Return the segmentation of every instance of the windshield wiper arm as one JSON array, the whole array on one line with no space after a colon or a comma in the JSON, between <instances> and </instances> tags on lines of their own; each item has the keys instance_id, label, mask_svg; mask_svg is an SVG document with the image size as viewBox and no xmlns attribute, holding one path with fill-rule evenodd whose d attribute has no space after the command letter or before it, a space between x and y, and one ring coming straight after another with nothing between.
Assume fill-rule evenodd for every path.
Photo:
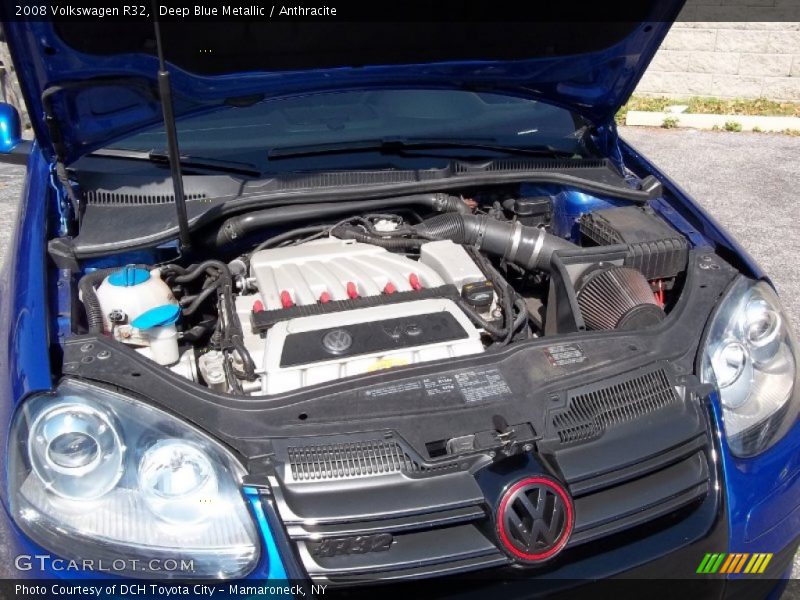
<instances>
[{"instance_id":1,"label":"windshield wiper arm","mask_svg":"<svg viewBox=\"0 0 800 600\"><path fill-rule=\"evenodd\" d=\"M231 161L187 155L181 154L180 159L181 167L203 169L257 177L263 173L254 165L246 162ZM165 150L158 150L144 151L109 148L105 148L91 152L90 156L148 161L160 165L169 166L169 156Z\"/></svg>"},{"instance_id":2,"label":"windshield wiper arm","mask_svg":"<svg viewBox=\"0 0 800 600\"><path fill-rule=\"evenodd\" d=\"M376 152L386 154L402 155L408 151L453 149L476 150L491 152L532 156L565 157L573 157L577 153L558 149L548 145L526 146L519 147L499 144L490 139L452 139L386 138L380 139L360 140L275 148L269 150L267 156L271 160L364 152Z\"/></svg>"}]
</instances>

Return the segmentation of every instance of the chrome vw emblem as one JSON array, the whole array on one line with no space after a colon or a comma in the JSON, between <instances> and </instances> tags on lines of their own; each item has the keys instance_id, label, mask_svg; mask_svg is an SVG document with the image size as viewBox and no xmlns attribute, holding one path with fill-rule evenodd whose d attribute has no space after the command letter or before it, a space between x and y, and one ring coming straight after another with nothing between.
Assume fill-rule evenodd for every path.
<instances>
[{"instance_id":1,"label":"chrome vw emblem","mask_svg":"<svg viewBox=\"0 0 800 600\"><path fill-rule=\"evenodd\" d=\"M341 354L347 351L352 346L353 340L352 336L346 329L337 329L328 332L323 336L322 343L325 349L332 354Z\"/></svg>"},{"instance_id":2,"label":"chrome vw emblem","mask_svg":"<svg viewBox=\"0 0 800 600\"><path fill-rule=\"evenodd\" d=\"M528 563L535 563L547 560L559 553L566 544L574 526L574 512L570 498L564 487L552 478L541 476L533 476L521 480L509 487L503 495L497 513L497 521L498 535L504 549L518 560Z\"/></svg>"}]
</instances>

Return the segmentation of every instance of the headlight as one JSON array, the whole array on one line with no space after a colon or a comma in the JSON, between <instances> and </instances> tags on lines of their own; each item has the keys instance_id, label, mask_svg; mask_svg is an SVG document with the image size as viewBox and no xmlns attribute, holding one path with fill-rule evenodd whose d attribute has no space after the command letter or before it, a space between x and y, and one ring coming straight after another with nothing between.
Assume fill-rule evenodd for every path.
<instances>
[{"instance_id":1,"label":"headlight","mask_svg":"<svg viewBox=\"0 0 800 600\"><path fill-rule=\"evenodd\" d=\"M34 542L66 559L114 564L114 573L129 576L228 578L240 577L252 570L258 560L259 546L255 525L239 488L244 470L227 450L182 421L159 410L112 391L76 381L64 381L54 394L31 397L15 414L9 445L9 496L12 514L17 524ZM181 564L185 569L164 570L163 565Z\"/></svg>"},{"instance_id":2,"label":"headlight","mask_svg":"<svg viewBox=\"0 0 800 600\"><path fill-rule=\"evenodd\" d=\"M723 412L724 426L728 443L733 453L741 457L751 456L766 449L779 440L796 420L800 403L797 398L797 365L796 347L786 316L774 291L767 284L742 278L736 282L719 307L708 330L701 369L701 380L718 386Z\"/></svg>"}]
</instances>

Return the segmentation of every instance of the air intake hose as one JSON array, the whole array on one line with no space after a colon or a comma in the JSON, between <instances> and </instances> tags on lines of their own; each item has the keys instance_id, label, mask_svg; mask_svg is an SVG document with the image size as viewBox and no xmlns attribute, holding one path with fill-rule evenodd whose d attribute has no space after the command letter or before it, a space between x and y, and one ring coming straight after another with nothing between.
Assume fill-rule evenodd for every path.
<instances>
[{"instance_id":1,"label":"air intake hose","mask_svg":"<svg viewBox=\"0 0 800 600\"><path fill-rule=\"evenodd\" d=\"M549 271L551 257L554 251L566 249L577 250L578 246L546 232L542 229L509 222L499 221L493 218L485 216L457 214L445 214L430 218L413 227L418 234L427 237L451 240L456 243L474 246L484 252L500 257L525 269Z\"/></svg>"},{"instance_id":2,"label":"air intake hose","mask_svg":"<svg viewBox=\"0 0 800 600\"><path fill-rule=\"evenodd\" d=\"M358 214L379 209L402 208L416 206L443 213L467 213L471 210L459 197L438 193L430 193L380 199L291 205L272 208L247 213L229 218L224 221L217 234L216 241L217 246L222 247L254 231L264 228L278 226L301 221L308 221L342 215Z\"/></svg>"}]
</instances>

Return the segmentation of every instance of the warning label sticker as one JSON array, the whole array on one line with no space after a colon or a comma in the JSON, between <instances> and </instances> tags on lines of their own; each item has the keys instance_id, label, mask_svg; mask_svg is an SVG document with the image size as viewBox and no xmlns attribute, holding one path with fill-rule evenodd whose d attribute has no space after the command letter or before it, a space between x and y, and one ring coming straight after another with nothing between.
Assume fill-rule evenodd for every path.
<instances>
[{"instance_id":1,"label":"warning label sticker","mask_svg":"<svg viewBox=\"0 0 800 600\"><path fill-rule=\"evenodd\" d=\"M543 350L551 366L564 366L572 364L582 363L586 360L586 356L579 344L561 344L547 347Z\"/></svg>"}]
</instances>

